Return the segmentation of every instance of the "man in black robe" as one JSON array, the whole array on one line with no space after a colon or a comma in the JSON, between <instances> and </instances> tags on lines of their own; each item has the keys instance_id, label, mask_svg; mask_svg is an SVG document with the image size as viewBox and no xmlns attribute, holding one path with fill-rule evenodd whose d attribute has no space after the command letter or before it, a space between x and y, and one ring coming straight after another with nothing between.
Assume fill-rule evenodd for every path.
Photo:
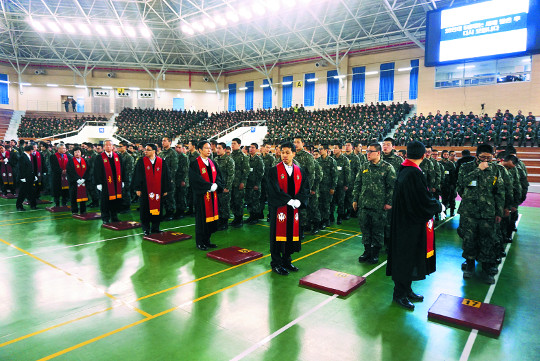
<instances>
[{"instance_id":1,"label":"man in black robe","mask_svg":"<svg viewBox=\"0 0 540 361\"><path fill-rule=\"evenodd\" d=\"M119 222L118 212L121 208L122 192L124 185L123 179L125 178L123 165L120 157L117 153L113 152L113 144L111 140L106 140L103 147L104 151L96 156L94 162L94 183L97 189L101 194L101 216L104 224L111 222Z\"/></svg>"},{"instance_id":2,"label":"man in black robe","mask_svg":"<svg viewBox=\"0 0 540 361\"><path fill-rule=\"evenodd\" d=\"M391 222L391 241L389 245L386 274L393 277L394 285L393 301L402 307L413 310L414 306L410 301L423 301L423 296L414 293L411 287L413 280L421 280L435 271L435 252L433 222L433 216L442 211L442 206L432 195L428 190L427 181L419 166L424 156L425 148L421 142L414 141L407 144L407 159L401 166L398 173L393 196L393 210Z\"/></svg>"},{"instance_id":3,"label":"man in black robe","mask_svg":"<svg viewBox=\"0 0 540 361\"><path fill-rule=\"evenodd\" d=\"M209 142L204 140L198 143L197 147L200 155L191 162L189 168L189 182L192 192L195 215L196 242L197 248L204 251L218 246L210 242L211 234L217 231L218 222L219 218L217 193L222 193L224 186L220 169L210 158L212 152L211 147Z\"/></svg>"},{"instance_id":4,"label":"man in black robe","mask_svg":"<svg viewBox=\"0 0 540 361\"><path fill-rule=\"evenodd\" d=\"M149 235L155 233L160 233L160 224L163 214L164 197L168 196L171 186L169 171L167 164L160 157L156 157L157 145L149 142L145 147L145 157L141 157L137 162L135 166L133 182L133 188L139 198L139 202L140 218L144 234ZM150 188L156 187L158 181L160 185L159 192ZM151 209L150 202L157 207ZM153 180L154 184L149 186ZM159 200L159 209L157 206Z\"/></svg>"},{"instance_id":5,"label":"man in black robe","mask_svg":"<svg viewBox=\"0 0 540 361\"><path fill-rule=\"evenodd\" d=\"M24 211L23 202L27 198L32 210L33 209L37 209L36 204L34 189L34 184L37 180L31 158L33 157L31 155L33 148L31 145L27 145L24 149L23 153L19 159L19 164L18 179L20 183L19 191L16 203L16 209L19 211Z\"/></svg>"},{"instance_id":6,"label":"man in black robe","mask_svg":"<svg viewBox=\"0 0 540 361\"><path fill-rule=\"evenodd\" d=\"M61 142L57 147L57 152L52 154L50 157L52 191L54 199L55 207L60 207L60 198L62 201L62 206L67 206L67 202L69 197L69 187L67 179L67 170L66 168L68 163L71 159L71 155L66 152L66 146Z\"/></svg>"},{"instance_id":7,"label":"man in black robe","mask_svg":"<svg viewBox=\"0 0 540 361\"><path fill-rule=\"evenodd\" d=\"M267 184L270 227L270 246L272 271L281 275L288 275L289 271L297 272L298 268L292 264L291 254L301 250L299 216L298 208L306 208L309 196L308 177L302 172L301 168L293 163L293 159L296 153L296 148L292 142L283 142L281 146L281 162L269 170L267 176Z\"/></svg>"},{"instance_id":8,"label":"man in black robe","mask_svg":"<svg viewBox=\"0 0 540 361\"><path fill-rule=\"evenodd\" d=\"M88 191L87 186L90 175L87 164L82 155L82 149L79 147L74 147L74 157L69 160L67 167L67 175L69 183L69 188L72 214L77 214L80 210L80 214L85 214L87 209L86 204L88 200Z\"/></svg>"}]
</instances>

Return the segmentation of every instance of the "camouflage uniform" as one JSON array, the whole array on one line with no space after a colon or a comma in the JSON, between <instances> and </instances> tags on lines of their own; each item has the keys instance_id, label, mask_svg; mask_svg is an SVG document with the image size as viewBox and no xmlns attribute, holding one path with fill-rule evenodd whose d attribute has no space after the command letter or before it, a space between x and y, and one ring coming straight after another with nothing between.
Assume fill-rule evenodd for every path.
<instances>
[{"instance_id":1,"label":"camouflage uniform","mask_svg":"<svg viewBox=\"0 0 540 361\"><path fill-rule=\"evenodd\" d=\"M244 210L245 186L241 191L238 187L242 182L246 187L247 180L250 170L249 161L249 157L240 150L235 150L230 153L235 165L235 175L231 192L231 207L235 219L233 223L236 224L242 223L243 212Z\"/></svg>"},{"instance_id":2,"label":"camouflage uniform","mask_svg":"<svg viewBox=\"0 0 540 361\"><path fill-rule=\"evenodd\" d=\"M169 147L167 150L163 149L158 155L166 163L169 170L169 174L174 175L176 174L178 166L178 156L176 151L173 147ZM167 217L171 217L175 214L176 210L176 202L175 193L176 189L175 176L170 176L171 185L170 190L167 195L164 199L164 208L167 214Z\"/></svg>"},{"instance_id":3,"label":"camouflage uniform","mask_svg":"<svg viewBox=\"0 0 540 361\"><path fill-rule=\"evenodd\" d=\"M187 204L188 212L189 214L193 214L194 210L193 197L193 193L191 187L189 186L187 190ZM195 152L189 152L188 156L189 160L188 165L190 164L197 159L200 155L198 151L193 151Z\"/></svg>"},{"instance_id":4,"label":"camouflage uniform","mask_svg":"<svg viewBox=\"0 0 540 361\"><path fill-rule=\"evenodd\" d=\"M260 208L259 209L259 216L264 217L263 213L267 199L267 192L266 188L267 186L266 181L268 170L277 164L275 158L272 154L268 153L262 157L263 161L265 170L263 179L261 183L261 195L259 203Z\"/></svg>"},{"instance_id":5,"label":"camouflage uniform","mask_svg":"<svg viewBox=\"0 0 540 361\"><path fill-rule=\"evenodd\" d=\"M345 192L344 187L349 186L350 174L350 167L348 159L342 154L338 157L334 156L337 165L338 175L338 180L334 196L332 206L331 204L330 218L332 221L334 210L334 208L337 204L338 222L339 225L345 213Z\"/></svg>"},{"instance_id":6,"label":"camouflage uniform","mask_svg":"<svg viewBox=\"0 0 540 361\"><path fill-rule=\"evenodd\" d=\"M330 206L332 202L333 196L330 192L331 189L335 190L337 186L338 176L337 163L330 155L325 158L321 156L318 161L322 169L322 177L319 186L319 208L321 219L321 223L324 225L329 225L330 213Z\"/></svg>"},{"instance_id":7,"label":"camouflage uniform","mask_svg":"<svg viewBox=\"0 0 540 361\"><path fill-rule=\"evenodd\" d=\"M134 164L132 156L127 152L122 153L118 152L118 154L121 159L122 164L125 175L123 180L124 186L122 189L122 194L121 207L122 211L129 211L131 203L131 188L134 172Z\"/></svg>"},{"instance_id":8,"label":"camouflage uniform","mask_svg":"<svg viewBox=\"0 0 540 361\"><path fill-rule=\"evenodd\" d=\"M226 229L228 226L228 221L230 217L231 193L233 186L233 181L235 177L235 165L234 161L231 156L225 154L221 156L216 156L215 160L221 172L222 178L224 184L224 188L229 190L229 192L218 193L219 214L219 218L221 222L222 229Z\"/></svg>"},{"instance_id":9,"label":"camouflage uniform","mask_svg":"<svg viewBox=\"0 0 540 361\"><path fill-rule=\"evenodd\" d=\"M432 163L428 158L424 158L420 164L419 166L423 172L426 177L427 183L430 191L431 193L432 188L436 188L436 183L437 175Z\"/></svg>"},{"instance_id":10,"label":"camouflage uniform","mask_svg":"<svg viewBox=\"0 0 540 361\"><path fill-rule=\"evenodd\" d=\"M183 216L187 207L187 200L189 185L188 170L189 172L189 159L187 155L183 153L178 153L177 158L177 169L174 175L176 189L175 190L175 199L176 209L175 218L179 219ZM184 182L185 186L182 186L182 182Z\"/></svg>"},{"instance_id":11,"label":"camouflage uniform","mask_svg":"<svg viewBox=\"0 0 540 361\"><path fill-rule=\"evenodd\" d=\"M484 172L478 168L478 161L462 164L459 171L457 189L462 199L458 212L461 216L458 232L463 241L463 258L467 259L464 271L464 277L470 277L474 271L474 260L481 262L484 275L488 275L498 256L496 244L496 229L495 216L502 217L505 198L504 185L497 166L492 162Z\"/></svg>"},{"instance_id":12,"label":"camouflage uniform","mask_svg":"<svg viewBox=\"0 0 540 361\"><path fill-rule=\"evenodd\" d=\"M364 163L361 167L354 183L352 202L357 202L359 211L359 222L362 233L362 241L368 252L371 247L372 255L382 247L384 239L384 230L387 223L386 211L384 209L384 205L392 205L392 201L393 191L396 179L396 172L391 164L381 159L376 165L370 162Z\"/></svg>"},{"instance_id":13,"label":"camouflage uniform","mask_svg":"<svg viewBox=\"0 0 540 361\"><path fill-rule=\"evenodd\" d=\"M359 169L361 166L360 158L352 152L350 154L342 153L349 159L350 171L350 176L348 184L354 184L355 179ZM350 215L354 213L352 206L352 202L346 202L346 211L347 215L346 218L348 219ZM345 198L349 200L353 198L352 197L353 188L351 185L346 192Z\"/></svg>"},{"instance_id":14,"label":"camouflage uniform","mask_svg":"<svg viewBox=\"0 0 540 361\"><path fill-rule=\"evenodd\" d=\"M297 162L302 170L302 175L307 176L309 188L310 192L313 191L315 166L315 160L313 156L308 152L304 150L299 150L301 151L296 151L296 154L294 158ZM313 221L311 211L308 216L307 208L302 208L299 210L301 231L301 237L304 228ZM314 195L310 193L308 204L308 208L311 202Z\"/></svg>"},{"instance_id":15,"label":"camouflage uniform","mask_svg":"<svg viewBox=\"0 0 540 361\"><path fill-rule=\"evenodd\" d=\"M322 168L318 161L314 159L314 179L313 188L314 194L310 195L308 206L308 211L310 216L310 220L312 228L312 233L315 234L319 232L321 220L321 215L319 209L319 196L320 184L323 177L323 173Z\"/></svg>"},{"instance_id":16,"label":"camouflage uniform","mask_svg":"<svg viewBox=\"0 0 540 361\"><path fill-rule=\"evenodd\" d=\"M259 206L261 194L261 184L265 171L264 163L262 159L259 155L249 155L249 173L246 185L246 191L245 200L250 216L249 221L254 221L259 219L260 204ZM253 189L256 187L258 189Z\"/></svg>"}]
</instances>

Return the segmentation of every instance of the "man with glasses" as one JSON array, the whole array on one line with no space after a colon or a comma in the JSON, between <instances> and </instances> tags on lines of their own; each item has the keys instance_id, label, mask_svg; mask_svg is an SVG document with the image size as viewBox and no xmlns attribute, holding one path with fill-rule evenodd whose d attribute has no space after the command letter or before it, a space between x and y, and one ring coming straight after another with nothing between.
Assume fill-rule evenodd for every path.
<instances>
[{"instance_id":1,"label":"man with glasses","mask_svg":"<svg viewBox=\"0 0 540 361\"><path fill-rule=\"evenodd\" d=\"M471 278L475 272L475 261L481 262L482 266L481 279L488 284L494 284L493 269L496 265L496 260L498 256L497 247L496 228L500 222L504 212L505 194L503 182L496 164L492 162L493 156L493 149L491 145L484 144L477 147L476 160L462 165L459 171L457 185L457 190L462 199L458 212L461 216L458 234L462 239L463 257L465 261L462 266L464 279Z\"/></svg>"}]
</instances>

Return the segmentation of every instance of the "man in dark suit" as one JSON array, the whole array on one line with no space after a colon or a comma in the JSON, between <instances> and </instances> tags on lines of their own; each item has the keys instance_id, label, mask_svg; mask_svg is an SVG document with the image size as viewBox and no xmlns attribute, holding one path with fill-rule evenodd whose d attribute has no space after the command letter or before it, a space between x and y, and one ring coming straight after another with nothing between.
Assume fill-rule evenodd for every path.
<instances>
[{"instance_id":1,"label":"man in dark suit","mask_svg":"<svg viewBox=\"0 0 540 361\"><path fill-rule=\"evenodd\" d=\"M18 179L20 183L19 193L17 198L16 205L16 209L19 211L25 211L23 205L23 201L27 198L32 210L33 209L37 209L36 204L34 190L34 184L38 179L34 172L34 167L32 161L32 157L33 145L28 145L24 147L24 152L20 157L18 166L19 168L18 175Z\"/></svg>"}]
</instances>

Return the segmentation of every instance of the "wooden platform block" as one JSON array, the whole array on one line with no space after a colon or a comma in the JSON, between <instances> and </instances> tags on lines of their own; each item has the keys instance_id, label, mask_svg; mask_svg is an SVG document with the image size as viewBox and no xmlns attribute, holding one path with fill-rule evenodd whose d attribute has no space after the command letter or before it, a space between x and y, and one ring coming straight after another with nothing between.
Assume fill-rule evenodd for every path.
<instances>
[{"instance_id":1,"label":"wooden platform block","mask_svg":"<svg viewBox=\"0 0 540 361\"><path fill-rule=\"evenodd\" d=\"M501 332L505 315L505 308L503 307L467 299L446 294L441 294L428 311L428 318L431 318L444 321L490 333L498 336Z\"/></svg>"},{"instance_id":2,"label":"wooden platform block","mask_svg":"<svg viewBox=\"0 0 540 361\"><path fill-rule=\"evenodd\" d=\"M36 205L45 204L51 204L52 202L48 200L44 200L40 199L36 201ZM26 201L22 204L27 205L29 205L29 203L30 202Z\"/></svg>"},{"instance_id":3,"label":"wooden platform block","mask_svg":"<svg viewBox=\"0 0 540 361\"><path fill-rule=\"evenodd\" d=\"M190 239L193 237L190 235L179 232L163 231L165 232L151 234L142 238L148 241L154 242L160 244L168 244Z\"/></svg>"},{"instance_id":4,"label":"wooden platform block","mask_svg":"<svg viewBox=\"0 0 540 361\"><path fill-rule=\"evenodd\" d=\"M325 268L322 268L317 271L306 276L301 279L298 284L321 290L342 296L346 296L366 282L366 279L363 277L349 274Z\"/></svg>"},{"instance_id":5,"label":"wooden platform block","mask_svg":"<svg viewBox=\"0 0 540 361\"><path fill-rule=\"evenodd\" d=\"M77 219L85 221L100 219L101 219L101 213L97 212L87 212L89 213L79 214L74 214L71 216L75 219Z\"/></svg>"},{"instance_id":6,"label":"wooden platform block","mask_svg":"<svg viewBox=\"0 0 540 361\"><path fill-rule=\"evenodd\" d=\"M103 224L102 227L105 228L113 230L126 230L133 229L141 227L141 223L133 221L122 221L118 222L112 222L107 224Z\"/></svg>"},{"instance_id":7,"label":"wooden platform block","mask_svg":"<svg viewBox=\"0 0 540 361\"><path fill-rule=\"evenodd\" d=\"M68 206L61 206L57 207L47 207L46 210L52 213L68 212L70 211L70 207Z\"/></svg>"},{"instance_id":8,"label":"wooden platform block","mask_svg":"<svg viewBox=\"0 0 540 361\"><path fill-rule=\"evenodd\" d=\"M5 195L4 194L0 195L1 198L8 199L16 199L17 197L17 195L15 194L9 193Z\"/></svg>"},{"instance_id":9,"label":"wooden platform block","mask_svg":"<svg viewBox=\"0 0 540 361\"><path fill-rule=\"evenodd\" d=\"M257 252L244 248L234 246L206 253L208 257L233 265L237 265L243 263L262 257L264 254Z\"/></svg>"}]
</instances>

